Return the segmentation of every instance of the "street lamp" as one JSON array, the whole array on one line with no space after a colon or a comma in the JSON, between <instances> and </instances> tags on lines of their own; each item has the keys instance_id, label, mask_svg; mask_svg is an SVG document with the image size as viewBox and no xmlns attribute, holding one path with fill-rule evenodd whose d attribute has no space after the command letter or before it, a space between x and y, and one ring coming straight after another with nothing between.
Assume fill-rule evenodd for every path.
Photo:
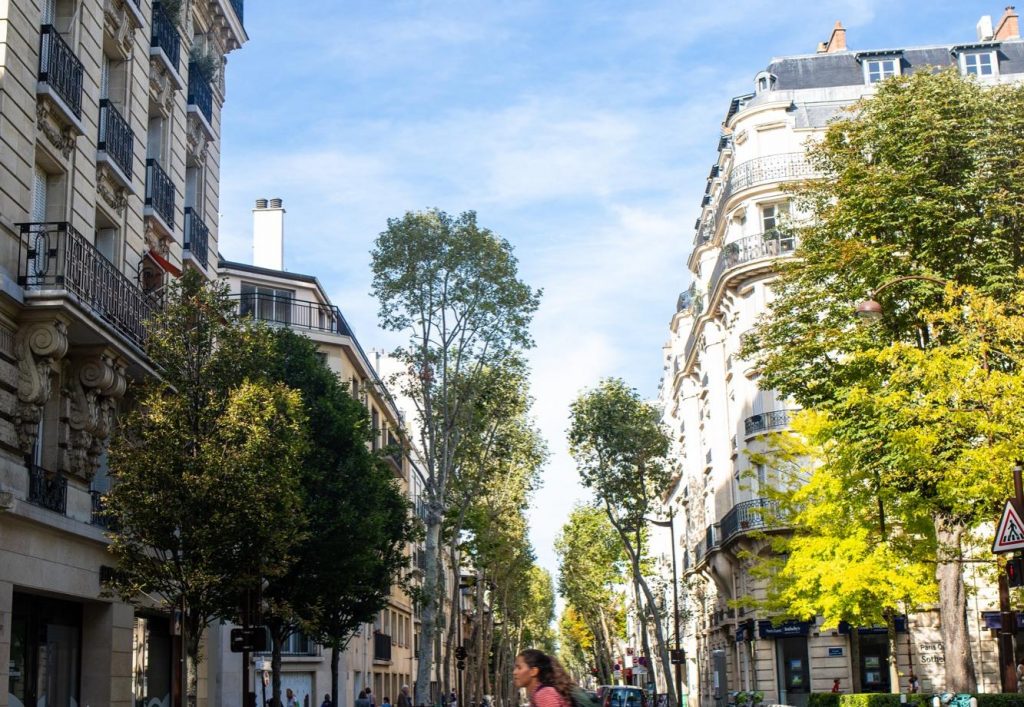
<instances>
[{"instance_id":1,"label":"street lamp","mask_svg":"<svg viewBox=\"0 0 1024 707\"><path fill-rule=\"evenodd\" d=\"M947 285L948 281L935 277L920 275L909 275L896 278L887 282L870 292L868 298L858 303L855 308L856 316L863 321L876 321L882 318L883 308L876 299L877 295L886 289L897 284L908 281L926 281L943 286Z\"/></svg>"},{"instance_id":2,"label":"street lamp","mask_svg":"<svg viewBox=\"0 0 1024 707\"><path fill-rule=\"evenodd\" d=\"M673 605L674 621L675 647L674 653L681 649L680 642L680 626L679 597L676 552L676 538L674 530L674 509L670 509L668 522L650 519L644 519L653 525L670 528L672 555L673 586L674 598ZM677 705L682 705L682 663L676 661L674 655L672 661L675 665L675 680Z\"/></svg>"}]
</instances>

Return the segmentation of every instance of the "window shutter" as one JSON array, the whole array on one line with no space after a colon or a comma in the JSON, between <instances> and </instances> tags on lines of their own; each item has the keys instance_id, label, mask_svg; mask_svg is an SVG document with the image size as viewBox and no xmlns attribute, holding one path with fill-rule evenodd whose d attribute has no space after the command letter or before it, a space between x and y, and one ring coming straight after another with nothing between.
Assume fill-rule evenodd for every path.
<instances>
[{"instance_id":1,"label":"window shutter","mask_svg":"<svg viewBox=\"0 0 1024 707\"><path fill-rule=\"evenodd\" d=\"M30 220L35 223L46 222L47 182L47 175L37 164L34 170L32 186L32 192L31 213Z\"/></svg>"}]
</instances>

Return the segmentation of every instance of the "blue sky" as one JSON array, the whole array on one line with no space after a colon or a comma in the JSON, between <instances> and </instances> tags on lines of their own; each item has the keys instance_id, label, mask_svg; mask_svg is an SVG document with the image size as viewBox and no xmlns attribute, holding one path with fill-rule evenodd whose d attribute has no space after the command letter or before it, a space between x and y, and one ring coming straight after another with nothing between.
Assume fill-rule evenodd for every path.
<instances>
[{"instance_id":1,"label":"blue sky","mask_svg":"<svg viewBox=\"0 0 1024 707\"><path fill-rule=\"evenodd\" d=\"M857 0L696 2L680 0L386 0L278 2L250 0L244 9L250 43L229 56L222 134L221 253L229 259L250 262L251 208L256 197L282 197L286 207L286 269L316 275L348 317L365 348L390 348L396 343L376 327L376 303L370 298L369 250L388 218L432 206L453 213L474 209L480 222L514 243L524 279L545 292L534 326L537 348L532 352L534 411L553 454L532 514L532 538L541 564L556 571L552 542L575 499L583 496L563 439L568 405L580 390L609 375L620 376L652 398L662 374L661 350L677 295L690 281L685 265L704 184L730 97L753 89L753 77L773 56L813 52L838 19L848 28L848 46L854 50L973 40L980 15L1001 16L1003 3Z\"/></svg>"}]
</instances>

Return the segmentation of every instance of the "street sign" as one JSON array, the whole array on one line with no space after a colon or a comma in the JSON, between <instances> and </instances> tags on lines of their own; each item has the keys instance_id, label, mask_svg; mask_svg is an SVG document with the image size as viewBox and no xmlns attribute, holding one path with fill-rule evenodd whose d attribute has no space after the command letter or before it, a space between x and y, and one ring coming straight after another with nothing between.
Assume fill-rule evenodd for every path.
<instances>
[{"instance_id":1,"label":"street sign","mask_svg":"<svg viewBox=\"0 0 1024 707\"><path fill-rule=\"evenodd\" d=\"M997 525L995 538L992 549L993 553L1004 553L1024 550L1024 522L1013 501L1007 500L1000 520Z\"/></svg>"},{"instance_id":2,"label":"street sign","mask_svg":"<svg viewBox=\"0 0 1024 707\"><path fill-rule=\"evenodd\" d=\"M269 637L269 631L263 626L248 628L233 628L230 632L230 648L231 652L251 652L267 650L270 644Z\"/></svg>"},{"instance_id":3,"label":"street sign","mask_svg":"<svg viewBox=\"0 0 1024 707\"><path fill-rule=\"evenodd\" d=\"M685 664L685 653L684 649L680 648L675 648L670 650L670 659L672 664Z\"/></svg>"}]
</instances>

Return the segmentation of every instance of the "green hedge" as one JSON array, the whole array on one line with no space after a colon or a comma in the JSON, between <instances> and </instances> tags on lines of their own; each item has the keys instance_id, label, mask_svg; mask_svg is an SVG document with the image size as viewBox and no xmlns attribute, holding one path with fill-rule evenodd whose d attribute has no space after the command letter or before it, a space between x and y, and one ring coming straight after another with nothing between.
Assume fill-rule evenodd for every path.
<instances>
[{"instance_id":1,"label":"green hedge","mask_svg":"<svg viewBox=\"0 0 1024 707\"><path fill-rule=\"evenodd\" d=\"M825 692L827 693L811 693L809 696L809 700L808 707L839 707L839 704L841 695L837 693Z\"/></svg>"},{"instance_id":2,"label":"green hedge","mask_svg":"<svg viewBox=\"0 0 1024 707\"><path fill-rule=\"evenodd\" d=\"M851 694L840 694L839 707L901 707L900 695L889 693L855 693Z\"/></svg>"},{"instance_id":3,"label":"green hedge","mask_svg":"<svg viewBox=\"0 0 1024 707\"><path fill-rule=\"evenodd\" d=\"M809 707L901 707L900 695L885 693L865 693L839 694L828 692L826 693L812 693L809 697ZM1024 694L1010 693L976 694L978 707L1024 707ZM908 694L906 707L931 707L932 694Z\"/></svg>"},{"instance_id":4,"label":"green hedge","mask_svg":"<svg viewBox=\"0 0 1024 707\"><path fill-rule=\"evenodd\" d=\"M1024 707L1024 694L1010 693L996 693L992 694L977 694L978 707Z\"/></svg>"}]
</instances>

